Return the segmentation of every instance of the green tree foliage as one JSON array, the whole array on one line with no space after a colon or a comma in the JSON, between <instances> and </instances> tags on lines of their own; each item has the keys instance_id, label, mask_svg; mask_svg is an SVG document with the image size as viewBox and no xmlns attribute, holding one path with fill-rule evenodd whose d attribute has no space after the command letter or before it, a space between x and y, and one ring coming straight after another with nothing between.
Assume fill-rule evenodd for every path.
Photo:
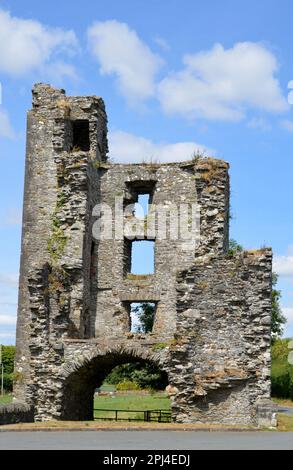
<instances>
[{"instance_id":1,"label":"green tree foliage","mask_svg":"<svg viewBox=\"0 0 293 470\"><path fill-rule=\"evenodd\" d=\"M273 273L272 282L272 324L271 328L272 336L273 340L280 338L283 332L284 326L287 321L285 317L282 313L280 305L281 292L275 288L278 280L278 277L276 273Z\"/></svg>"},{"instance_id":2,"label":"green tree foliage","mask_svg":"<svg viewBox=\"0 0 293 470\"><path fill-rule=\"evenodd\" d=\"M6 392L11 392L13 387L13 374L9 374L5 373L3 375L3 388L5 391Z\"/></svg>"},{"instance_id":3,"label":"green tree foliage","mask_svg":"<svg viewBox=\"0 0 293 470\"><path fill-rule=\"evenodd\" d=\"M230 256L234 256L236 253L241 252L243 251L243 247L237 243L234 239L230 239L229 241L229 245L228 252Z\"/></svg>"},{"instance_id":4,"label":"green tree foliage","mask_svg":"<svg viewBox=\"0 0 293 470\"><path fill-rule=\"evenodd\" d=\"M271 378L272 382L272 396L293 400L293 366L289 364L288 359L289 350L288 347L289 339L276 339L272 346L272 374Z\"/></svg>"},{"instance_id":5,"label":"green tree foliage","mask_svg":"<svg viewBox=\"0 0 293 470\"><path fill-rule=\"evenodd\" d=\"M168 383L166 374L159 369L155 364L143 362L144 363L138 362L134 363L129 363L117 366L116 366L106 378L104 383L109 383L115 385L119 384L126 381L133 382L137 384L139 388L144 389L148 389L161 390L165 388Z\"/></svg>"},{"instance_id":6,"label":"green tree foliage","mask_svg":"<svg viewBox=\"0 0 293 470\"><path fill-rule=\"evenodd\" d=\"M155 306L153 303L145 302L136 306L133 310L136 314L140 322L140 325L138 329L138 332L143 333L148 333L152 331L154 321L155 311Z\"/></svg>"},{"instance_id":7,"label":"green tree foliage","mask_svg":"<svg viewBox=\"0 0 293 470\"><path fill-rule=\"evenodd\" d=\"M14 364L15 350L15 346L1 346L2 350L2 361L4 368L4 389L7 391L12 391L13 376Z\"/></svg>"},{"instance_id":8,"label":"green tree foliage","mask_svg":"<svg viewBox=\"0 0 293 470\"><path fill-rule=\"evenodd\" d=\"M4 368L4 372L8 374L12 374L14 369L14 368L15 346L2 346L2 360Z\"/></svg>"}]
</instances>

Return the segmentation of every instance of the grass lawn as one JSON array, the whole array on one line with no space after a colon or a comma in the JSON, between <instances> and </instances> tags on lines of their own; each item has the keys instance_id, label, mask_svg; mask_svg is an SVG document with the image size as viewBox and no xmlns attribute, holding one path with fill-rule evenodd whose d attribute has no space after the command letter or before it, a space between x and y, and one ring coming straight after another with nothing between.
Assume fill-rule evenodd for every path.
<instances>
[{"instance_id":1,"label":"grass lawn","mask_svg":"<svg viewBox=\"0 0 293 470\"><path fill-rule=\"evenodd\" d=\"M126 420L126 421L143 417L143 413L132 413L131 410L135 411L142 410L161 410L170 411L170 400L166 394L162 393L158 393L151 395L140 395L133 393L133 394L121 396L121 395L95 397L94 402L94 408L100 408L104 411L95 411L95 418L102 417L115 418L115 413L111 410L125 410L125 412L120 412L118 416ZM278 416L278 427L277 431L293 431L293 418L279 413ZM293 406L293 401L283 399L273 398L274 402L284 406ZM12 395L5 395L0 397L0 405L7 404L12 402ZM56 422L59 427L62 426L61 422ZM88 425L94 425L94 423L82 423ZM70 423L65 422L65 426ZM103 419L98 421L102 423ZM144 423L148 425L152 423Z\"/></svg>"},{"instance_id":2,"label":"grass lawn","mask_svg":"<svg viewBox=\"0 0 293 470\"><path fill-rule=\"evenodd\" d=\"M137 419L143 417L143 411L150 410L159 410L170 411L170 400L164 392L151 395L139 395L133 394L122 396L118 395L103 397L104 396L95 397L94 402L94 408L102 409L103 411L96 411L94 413L95 418L103 417L114 418L116 413L110 410L125 410L125 412L121 412L118 414L119 418L128 419ZM142 411L139 413L129 412L130 410L135 411Z\"/></svg>"},{"instance_id":3,"label":"grass lawn","mask_svg":"<svg viewBox=\"0 0 293 470\"><path fill-rule=\"evenodd\" d=\"M292 433L293 429L293 417L287 416L280 413L278 415L278 426L277 431L286 432L291 431Z\"/></svg>"},{"instance_id":4,"label":"grass lawn","mask_svg":"<svg viewBox=\"0 0 293 470\"><path fill-rule=\"evenodd\" d=\"M3 395L5 396L0 396L0 405L2 405L7 404L12 402L12 395Z\"/></svg>"},{"instance_id":5,"label":"grass lawn","mask_svg":"<svg viewBox=\"0 0 293 470\"><path fill-rule=\"evenodd\" d=\"M289 399L278 398L276 397L272 397L272 400L279 405L286 407L293 407L293 401Z\"/></svg>"}]
</instances>

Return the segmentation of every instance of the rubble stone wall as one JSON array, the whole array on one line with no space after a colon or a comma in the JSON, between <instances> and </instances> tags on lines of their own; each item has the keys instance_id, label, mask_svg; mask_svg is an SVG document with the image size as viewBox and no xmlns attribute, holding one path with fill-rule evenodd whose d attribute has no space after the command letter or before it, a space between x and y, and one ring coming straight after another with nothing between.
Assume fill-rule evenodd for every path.
<instances>
[{"instance_id":1,"label":"rubble stone wall","mask_svg":"<svg viewBox=\"0 0 293 470\"><path fill-rule=\"evenodd\" d=\"M33 108L28 114L27 147L20 282L14 393L17 399L34 408L34 420L39 421L54 419L93 419L93 393L114 366L127 362L147 361L156 364L168 375L173 421L259 425L259 416L273 423L273 410L270 406L271 249L233 254L228 252L229 228L229 185L228 164L222 160L194 157L185 162L165 164L113 164L107 160L107 118L103 101L97 97L67 97L63 91L38 83L33 90ZM98 217L92 208L102 203L113 209L109 217L109 224L115 226L114 209L118 199L124 207L135 203L142 192L150 195L151 207L136 240L152 239L155 245L155 271L148 275L131 274L131 240L126 236L100 240L93 237L93 227ZM197 204L200 209L200 237L198 245L193 238L187 242L181 234L176 238L162 238L156 233L152 238L148 231L157 204L169 209L185 204ZM151 301L156 303L156 315L152 332L145 334L130 332L129 303ZM125 224L139 222L131 211L122 217Z\"/></svg>"},{"instance_id":2,"label":"rubble stone wall","mask_svg":"<svg viewBox=\"0 0 293 470\"><path fill-rule=\"evenodd\" d=\"M17 403L13 403L5 405L0 405L0 425L9 424L13 424L27 422L25 423L34 422L34 412L33 407L24 403L19 403L15 402Z\"/></svg>"}]
</instances>

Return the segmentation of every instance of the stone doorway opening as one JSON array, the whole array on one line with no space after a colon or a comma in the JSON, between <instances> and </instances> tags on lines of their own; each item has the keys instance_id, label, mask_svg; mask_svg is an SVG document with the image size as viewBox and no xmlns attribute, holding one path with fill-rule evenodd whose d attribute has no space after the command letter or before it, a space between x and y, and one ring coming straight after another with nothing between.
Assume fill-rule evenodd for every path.
<instances>
[{"instance_id":1,"label":"stone doorway opening","mask_svg":"<svg viewBox=\"0 0 293 470\"><path fill-rule=\"evenodd\" d=\"M167 397L165 390L168 385L168 377L166 373L155 360L145 359L130 353L120 353L110 352L104 355L98 355L90 360L86 360L73 372L67 377L64 387L61 420L75 420L86 421L93 420L97 414L95 408L100 410L99 414L101 417L101 405L98 400L97 390L101 389L107 377L113 382L115 382L115 375L119 377L119 381L123 383L123 376L126 381L134 381L138 384L137 391L133 394L140 397L129 407L126 399L125 407L133 411L139 411L144 412L149 408L164 409L170 412L170 405L166 406ZM121 396L125 395L126 397L130 394L125 394L115 391L115 396L111 395L111 410L121 410ZM152 396L151 385L155 391L158 399L154 401L154 406L147 402L142 398L148 395ZM140 405L140 410L134 410L135 402ZM165 399L160 406L159 394ZM110 409L102 401L101 403L105 410ZM115 404L115 400L118 396L120 399L116 400L117 408ZM149 393L147 389L149 386Z\"/></svg>"}]
</instances>

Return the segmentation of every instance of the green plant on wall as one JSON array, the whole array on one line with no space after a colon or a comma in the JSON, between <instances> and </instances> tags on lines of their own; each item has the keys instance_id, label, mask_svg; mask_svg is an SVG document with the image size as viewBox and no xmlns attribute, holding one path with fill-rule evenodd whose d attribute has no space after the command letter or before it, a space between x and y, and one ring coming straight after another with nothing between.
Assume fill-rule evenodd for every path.
<instances>
[{"instance_id":1,"label":"green plant on wall","mask_svg":"<svg viewBox=\"0 0 293 470\"><path fill-rule=\"evenodd\" d=\"M51 235L48 241L48 250L51 257L53 261L57 261L60 257L64 251L67 242L67 238L63 230L60 225L60 222L55 216L52 223Z\"/></svg>"}]
</instances>

